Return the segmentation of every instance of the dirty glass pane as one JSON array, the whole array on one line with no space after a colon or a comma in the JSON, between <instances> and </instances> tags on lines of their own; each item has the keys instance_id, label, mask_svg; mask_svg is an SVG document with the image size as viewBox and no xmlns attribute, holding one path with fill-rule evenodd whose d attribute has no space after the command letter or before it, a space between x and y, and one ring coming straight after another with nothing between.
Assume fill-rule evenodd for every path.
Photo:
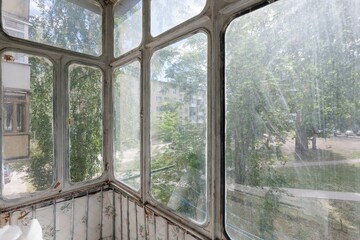
<instances>
[{"instance_id":1,"label":"dirty glass pane","mask_svg":"<svg viewBox=\"0 0 360 240\"><path fill-rule=\"evenodd\" d=\"M21 53L11 52L5 52L2 56L1 64L2 72L1 76L2 88L2 103L3 101L2 114L3 118L2 155L3 160L2 167L2 193L5 198L17 198L25 196L30 193L47 189L53 184L53 168L54 164L53 141L53 66L47 59Z\"/></svg>"},{"instance_id":2,"label":"dirty glass pane","mask_svg":"<svg viewBox=\"0 0 360 240\"><path fill-rule=\"evenodd\" d=\"M23 111L25 110L24 105L22 102L21 104L17 104L16 106L17 116L16 115L17 121L17 131L22 132L23 130L23 124L25 112Z\"/></svg>"},{"instance_id":3,"label":"dirty glass pane","mask_svg":"<svg viewBox=\"0 0 360 240\"><path fill-rule=\"evenodd\" d=\"M205 221L207 212L206 160L207 139L206 135L207 123L207 36L201 32L192 36L161 49L155 52L151 60L151 166L151 193L156 200L183 216L198 222Z\"/></svg>"},{"instance_id":4,"label":"dirty glass pane","mask_svg":"<svg viewBox=\"0 0 360 240\"><path fill-rule=\"evenodd\" d=\"M114 155L114 170L115 178L136 190L140 190L140 153L141 135L140 112L140 63L136 61L118 68L114 71L113 78L113 90L114 132L114 143L113 147Z\"/></svg>"},{"instance_id":5,"label":"dirty glass pane","mask_svg":"<svg viewBox=\"0 0 360 240\"><path fill-rule=\"evenodd\" d=\"M197 15L201 13L206 4L206 0L155 0L151 0L151 33L154 37L176 26Z\"/></svg>"},{"instance_id":6,"label":"dirty glass pane","mask_svg":"<svg viewBox=\"0 0 360 240\"><path fill-rule=\"evenodd\" d=\"M102 82L103 76L101 71L97 68L76 64L69 65L69 105L69 120L68 120L70 135L70 178L72 182L79 182L99 177L103 171L102 142Z\"/></svg>"},{"instance_id":7,"label":"dirty glass pane","mask_svg":"<svg viewBox=\"0 0 360 240\"><path fill-rule=\"evenodd\" d=\"M360 28L360 2L356 0L289 0L279 1L234 20L227 29L225 38L226 116L225 152L226 162L226 230L233 239L357 239L360 235L360 93Z\"/></svg>"},{"instance_id":8,"label":"dirty glass pane","mask_svg":"<svg viewBox=\"0 0 360 240\"><path fill-rule=\"evenodd\" d=\"M13 129L13 120L14 122L13 114L13 103L4 103L5 122L4 126L4 130L7 131L12 131Z\"/></svg>"},{"instance_id":9,"label":"dirty glass pane","mask_svg":"<svg viewBox=\"0 0 360 240\"><path fill-rule=\"evenodd\" d=\"M121 0L118 5L116 5L114 12L114 54L116 58L123 54L136 47L141 43L142 35L142 0Z\"/></svg>"},{"instance_id":10,"label":"dirty glass pane","mask_svg":"<svg viewBox=\"0 0 360 240\"><path fill-rule=\"evenodd\" d=\"M14 37L25 39L32 41L91 55L99 56L102 52L102 11L100 6L95 1L87 0L58 0L54 1L50 0L2 0L2 26L5 32Z\"/></svg>"}]
</instances>

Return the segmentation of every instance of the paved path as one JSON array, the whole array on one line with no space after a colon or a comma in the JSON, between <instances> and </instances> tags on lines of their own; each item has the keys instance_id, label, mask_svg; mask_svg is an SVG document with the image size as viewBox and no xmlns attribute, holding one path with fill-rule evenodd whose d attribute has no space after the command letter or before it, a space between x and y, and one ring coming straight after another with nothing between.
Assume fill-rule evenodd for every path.
<instances>
[{"instance_id":1,"label":"paved path","mask_svg":"<svg viewBox=\"0 0 360 240\"><path fill-rule=\"evenodd\" d=\"M26 193L28 192L26 183L25 182L22 178L26 175L24 173L20 172L13 171L13 174L10 182L4 185L3 194L5 196L10 198L14 198L21 195L18 194Z\"/></svg>"},{"instance_id":2,"label":"paved path","mask_svg":"<svg viewBox=\"0 0 360 240\"><path fill-rule=\"evenodd\" d=\"M343 160L327 161L320 161L312 162L314 161L308 162L309 161L296 162L292 162L284 164L274 164L273 166L276 168L298 167L320 166L338 165L341 164L353 164L360 163L360 159L351 159L347 160Z\"/></svg>"},{"instance_id":3,"label":"paved path","mask_svg":"<svg viewBox=\"0 0 360 240\"><path fill-rule=\"evenodd\" d=\"M294 197L310 198L323 199L335 200L350 201L359 201L360 203L360 193L348 192L341 192L329 191L317 190L303 189L285 188L281 188L287 193Z\"/></svg>"},{"instance_id":4,"label":"paved path","mask_svg":"<svg viewBox=\"0 0 360 240\"><path fill-rule=\"evenodd\" d=\"M310 198L330 200L353 201L360 202L360 193L348 192L325 191L321 190L302 189L288 188L281 188L285 192L281 195L286 198L291 198L295 197L300 198ZM240 192L244 194L248 194L263 197L267 191L268 191L269 187L254 187L246 186L238 184L230 184L227 189L231 191L236 191Z\"/></svg>"}]
</instances>

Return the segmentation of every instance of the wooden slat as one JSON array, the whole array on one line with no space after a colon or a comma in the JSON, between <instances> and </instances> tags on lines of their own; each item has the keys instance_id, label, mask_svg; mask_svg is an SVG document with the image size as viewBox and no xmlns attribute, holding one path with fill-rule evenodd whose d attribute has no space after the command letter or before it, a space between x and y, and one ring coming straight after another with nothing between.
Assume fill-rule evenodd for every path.
<instances>
[{"instance_id":1,"label":"wooden slat","mask_svg":"<svg viewBox=\"0 0 360 240\"><path fill-rule=\"evenodd\" d=\"M56 206L56 240L67 240L71 239L72 235L71 231L72 229L73 220L72 211L73 205L72 201L64 201L66 202L57 203Z\"/></svg>"},{"instance_id":2,"label":"wooden slat","mask_svg":"<svg viewBox=\"0 0 360 240\"><path fill-rule=\"evenodd\" d=\"M145 240L146 238L146 234L145 217L144 208L138 205L136 205L137 213L137 235L139 240Z\"/></svg>"},{"instance_id":3,"label":"wooden slat","mask_svg":"<svg viewBox=\"0 0 360 240\"><path fill-rule=\"evenodd\" d=\"M168 226L169 236L169 240L184 240L185 238L185 233L183 229L176 225L170 223Z\"/></svg>"},{"instance_id":4,"label":"wooden slat","mask_svg":"<svg viewBox=\"0 0 360 240\"><path fill-rule=\"evenodd\" d=\"M89 196L88 220L88 227L87 232L88 230L88 240L96 240L101 239L101 207L102 209L101 202L101 193L97 193Z\"/></svg>"},{"instance_id":5,"label":"wooden slat","mask_svg":"<svg viewBox=\"0 0 360 240\"><path fill-rule=\"evenodd\" d=\"M115 208L115 214L116 212L115 220L115 225L114 223L115 229L115 238L116 240L120 240L122 235L121 226L122 226L121 201L121 196L119 193L115 193L115 204L114 202Z\"/></svg>"},{"instance_id":6,"label":"wooden slat","mask_svg":"<svg viewBox=\"0 0 360 240\"><path fill-rule=\"evenodd\" d=\"M129 239L138 239L137 234L137 217L136 206L134 202L130 201L128 201L129 221Z\"/></svg>"},{"instance_id":7,"label":"wooden slat","mask_svg":"<svg viewBox=\"0 0 360 240\"><path fill-rule=\"evenodd\" d=\"M150 240L154 240L156 239L155 230L155 217L153 212L146 209L146 222L148 238Z\"/></svg>"},{"instance_id":8,"label":"wooden slat","mask_svg":"<svg viewBox=\"0 0 360 240\"><path fill-rule=\"evenodd\" d=\"M84 239L86 240L86 234L87 230L86 226L87 218L87 196L83 196L85 197L78 198L74 200L74 227L73 238L74 240L79 239Z\"/></svg>"},{"instance_id":9,"label":"wooden slat","mask_svg":"<svg viewBox=\"0 0 360 240\"><path fill-rule=\"evenodd\" d=\"M128 240L129 232L128 212L128 201L126 197L122 196L121 199L121 203L122 221L122 240Z\"/></svg>"},{"instance_id":10,"label":"wooden slat","mask_svg":"<svg viewBox=\"0 0 360 240\"><path fill-rule=\"evenodd\" d=\"M43 238L48 240L49 239L54 239L55 235L54 216L54 209L53 205L51 205L49 206L37 209L36 210L36 217L38 220L42 228Z\"/></svg>"},{"instance_id":11,"label":"wooden slat","mask_svg":"<svg viewBox=\"0 0 360 240\"><path fill-rule=\"evenodd\" d=\"M114 219L115 209L113 201L113 192L111 191L106 191L104 192L103 193L103 215L102 220L103 218L102 225L102 238L109 238L113 236L113 223Z\"/></svg>"},{"instance_id":12,"label":"wooden slat","mask_svg":"<svg viewBox=\"0 0 360 240\"><path fill-rule=\"evenodd\" d=\"M159 216L157 216L155 217L156 235L156 239L168 239L168 226L167 221L163 218Z\"/></svg>"}]
</instances>

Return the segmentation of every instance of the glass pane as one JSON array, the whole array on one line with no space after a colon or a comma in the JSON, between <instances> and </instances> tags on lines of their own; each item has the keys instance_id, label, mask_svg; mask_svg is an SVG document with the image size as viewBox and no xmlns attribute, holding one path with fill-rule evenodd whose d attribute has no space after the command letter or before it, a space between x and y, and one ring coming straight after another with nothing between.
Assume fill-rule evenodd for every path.
<instances>
[{"instance_id":1,"label":"glass pane","mask_svg":"<svg viewBox=\"0 0 360 240\"><path fill-rule=\"evenodd\" d=\"M136 190L140 190L140 148L141 140L140 109L140 63L136 61L123 67L117 68L114 73L113 79L114 79L113 85L114 113L114 172L116 179L128 185Z\"/></svg>"},{"instance_id":2,"label":"glass pane","mask_svg":"<svg viewBox=\"0 0 360 240\"><path fill-rule=\"evenodd\" d=\"M14 37L21 38L82 53L99 56L102 52L102 12L101 8L96 2L89 0L58 0L54 1L48 0L2 0L2 12L3 28L5 32Z\"/></svg>"},{"instance_id":3,"label":"glass pane","mask_svg":"<svg viewBox=\"0 0 360 240\"><path fill-rule=\"evenodd\" d=\"M23 124L25 112L24 111L24 105L22 104L18 104L16 105L17 117L17 130L18 132L22 132L23 130Z\"/></svg>"},{"instance_id":4,"label":"glass pane","mask_svg":"<svg viewBox=\"0 0 360 240\"><path fill-rule=\"evenodd\" d=\"M360 60L359 56L360 50L360 2L356 0L290 0L280 1L234 20L227 29L225 38L226 116L226 179L227 183L226 228L232 239L356 239L360 237L360 201L359 197L360 169Z\"/></svg>"},{"instance_id":5,"label":"glass pane","mask_svg":"<svg viewBox=\"0 0 360 240\"><path fill-rule=\"evenodd\" d=\"M206 4L206 0L155 0L151 0L151 33L154 37L176 26L197 15L202 11Z\"/></svg>"},{"instance_id":6,"label":"glass pane","mask_svg":"<svg viewBox=\"0 0 360 240\"><path fill-rule=\"evenodd\" d=\"M69 118L70 140L70 178L72 182L81 182L99 177L103 171L102 146L102 84L103 76L100 69L76 64L69 65L70 108Z\"/></svg>"},{"instance_id":7,"label":"glass pane","mask_svg":"<svg viewBox=\"0 0 360 240\"><path fill-rule=\"evenodd\" d=\"M119 57L120 55L129 51L136 47L141 43L142 35L142 0L121 0L115 8L114 15L114 47L115 57Z\"/></svg>"},{"instance_id":8,"label":"glass pane","mask_svg":"<svg viewBox=\"0 0 360 240\"><path fill-rule=\"evenodd\" d=\"M207 102L207 36L201 32L188 38L166 47L155 52L151 60L151 185L151 191L154 198L175 211L179 214L199 222L204 221L207 213L206 162L206 156Z\"/></svg>"},{"instance_id":9,"label":"glass pane","mask_svg":"<svg viewBox=\"0 0 360 240\"><path fill-rule=\"evenodd\" d=\"M53 145L53 68L51 63L47 59L29 55L11 52L5 52L2 56L2 90L4 123L3 142L3 165L4 177L3 196L7 198L16 198L24 196L28 193L44 190L50 188L53 183L53 164L54 160ZM22 56L19 62L17 56Z\"/></svg>"},{"instance_id":10,"label":"glass pane","mask_svg":"<svg viewBox=\"0 0 360 240\"><path fill-rule=\"evenodd\" d=\"M5 131L12 131L13 129L13 103L6 103L4 104L5 116L5 125L4 127Z\"/></svg>"}]
</instances>

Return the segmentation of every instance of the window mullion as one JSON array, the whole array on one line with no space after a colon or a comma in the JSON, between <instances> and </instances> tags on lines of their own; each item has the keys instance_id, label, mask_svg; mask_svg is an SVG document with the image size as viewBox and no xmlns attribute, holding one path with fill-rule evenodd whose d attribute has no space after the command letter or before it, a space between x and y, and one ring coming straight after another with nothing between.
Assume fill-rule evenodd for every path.
<instances>
[{"instance_id":1,"label":"window mullion","mask_svg":"<svg viewBox=\"0 0 360 240\"><path fill-rule=\"evenodd\" d=\"M145 46L151 41L150 30L150 1L143 1L143 20L142 18L143 30L142 54L141 65L141 87L142 91L141 96L142 96L141 103L142 133L142 149L141 153L142 175L141 181L142 185L142 201L147 202L150 197L150 170L151 172L150 163L150 62L151 54L150 49Z\"/></svg>"},{"instance_id":2,"label":"window mullion","mask_svg":"<svg viewBox=\"0 0 360 240\"><path fill-rule=\"evenodd\" d=\"M55 103L54 108L55 110L53 120L54 118L54 133L55 137L54 140L55 152L54 157L55 161L54 166L55 166L54 173L55 173L54 177L55 181L58 181L64 187L67 185L69 177L69 169L68 171L69 164L67 155L68 149L68 136L67 131L68 116L67 109L68 111L67 86L67 74L65 63L63 60L57 59L54 66L54 103Z\"/></svg>"},{"instance_id":3,"label":"window mullion","mask_svg":"<svg viewBox=\"0 0 360 240\"><path fill-rule=\"evenodd\" d=\"M113 31L114 26L113 17L113 4L107 4L104 6L103 17L103 50L105 55L104 58L107 63L104 71L103 96L103 152L105 168L105 173L112 179L114 175L114 168L113 147L112 141L113 137L113 120L112 91L112 75L113 69L109 66L113 60L113 54L114 50L113 41L114 36Z\"/></svg>"},{"instance_id":4,"label":"window mullion","mask_svg":"<svg viewBox=\"0 0 360 240\"><path fill-rule=\"evenodd\" d=\"M211 6L213 14L212 25L212 32L210 56L210 66L211 72L209 73L210 77L209 83L210 87L209 92L209 128L210 140L209 144L211 149L209 163L210 169L209 176L211 184L210 193L213 197L212 205L210 206L212 217L211 221L213 228L213 239L224 239L223 233L225 228L224 223L224 206L225 202L224 195L224 187L225 183L224 172L223 149L222 139L223 137L223 115L224 111L223 96L223 73L221 70L223 66L222 52L223 44L222 34L223 35L224 16L218 14L224 3L221 1L213 1ZM220 37L213 37L215 36L222 36Z\"/></svg>"}]
</instances>

